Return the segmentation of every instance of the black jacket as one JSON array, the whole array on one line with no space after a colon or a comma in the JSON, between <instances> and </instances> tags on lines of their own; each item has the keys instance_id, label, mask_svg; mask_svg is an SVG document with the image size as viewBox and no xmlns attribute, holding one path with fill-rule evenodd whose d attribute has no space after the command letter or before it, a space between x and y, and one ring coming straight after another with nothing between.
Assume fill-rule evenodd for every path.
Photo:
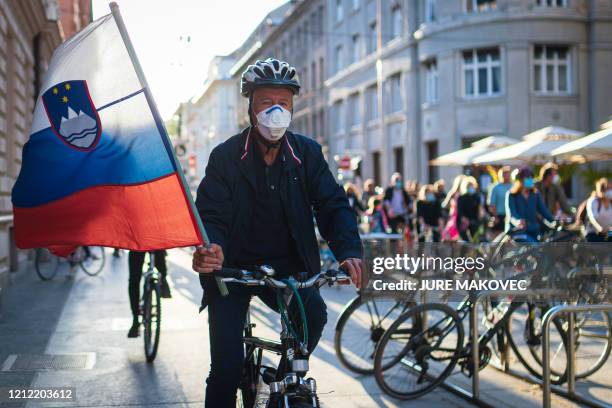
<instances>
[{"instance_id":1,"label":"black jacket","mask_svg":"<svg viewBox=\"0 0 612 408\"><path fill-rule=\"evenodd\" d=\"M313 140L302 135L287 132L279 153L283 162L284 170L280 185L281 200L288 218L290 229L303 262L310 276L320 272L320 263L318 243L315 233L313 215L316 219L319 230L339 261L352 257L361 258L362 248L354 213L350 207L344 191L335 180L322 154L321 146ZM221 246L225 257L224 265L235 266L240 262L236 258L244 244L245 231L248 231L253 212L256 192L254 161L255 135L248 128L218 146L211 153L204 178L197 190L196 205L210 241ZM211 290L211 278L200 273L200 278L203 288Z\"/></svg>"}]
</instances>

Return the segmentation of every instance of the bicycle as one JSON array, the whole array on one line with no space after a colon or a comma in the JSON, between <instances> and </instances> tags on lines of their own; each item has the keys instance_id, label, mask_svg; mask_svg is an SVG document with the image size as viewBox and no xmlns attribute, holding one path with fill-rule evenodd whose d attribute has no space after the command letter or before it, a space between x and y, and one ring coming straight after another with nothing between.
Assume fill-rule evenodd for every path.
<instances>
[{"instance_id":1,"label":"bicycle","mask_svg":"<svg viewBox=\"0 0 612 408\"><path fill-rule=\"evenodd\" d=\"M95 276L101 272L105 264L105 252L103 247L95 246L86 246L78 248L70 255L66 259L71 268L77 265L89 276ZM55 255L45 248L38 248L35 252L35 269L38 275L41 280L50 280L54 278L58 271L62 262L61 258Z\"/></svg>"},{"instance_id":2,"label":"bicycle","mask_svg":"<svg viewBox=\"0 0 612 408\"><path fill-rule=\"evenodd\" d=\"M536 378L542 379L541 338L541 318L551 306L550 302L516 301L507 302L491 299L487 306L484 321L486 329L479 339L479 358L478 367L473 366L470 341L464 344L464 319L475 312L474 303L480 291L470 291L468 296L454 309L444 304L430 303L417 306L407 311L392 324L379 341L374 361L376 381L383 391L397 398L410 399L423 395L432 390L451 374L455 366L459 364L463 373L470 377L475 369L481 370L489 363L492 353L489 343L494 341L501 349L506 339L520 362ZM528 245L516 249L512 255L503 257L502 262L512 264L522 271L514 279L530 278L532 287L554 286L571 276L571 268L565 265L567 255L563 250L556 254L543 251L539 246ZM563 318L555 318L553 322L555 330L552 337L553 347L556 351L552 357L552 382L557 385L566 381L568 368L567 363L567 324ZM591 374L601 367L610 352L608 340L595 364L579 371L578 375L583 377ZM597 333L588 333L588 318L584 318L577 334L584 338L601 336L601 324ZM512 331L510 322L514 314L525 321L518 333ZM603 320L608 339L612 329L607 315ZM530 352L521 351L517 341L521 337ZM412 374L418 378L413 382L408 381L406 377ZM401 377L400 384L393 384L393 379ZM552 242L556 239L554 234L546 238ZM405 390L398 386L408 386L415 389ZM527 310L518 310L525 305ZM491 265L489 271L496 269Z\"/></svg>"},{"instance_id":3,"label":"bicycle","mask_svg":"<svg viewBox=\"0 0 612 408\"><path fill-rule=\"evenodd\" d=\"M268 384L270 396L266 408L320 408L315 378L304 379L309 369L307 344L308 336L305 312L298 289L313 287L320 287L327 284L331 287L334 283L345 284L350 283L350 277L344 272L333 270L322 272L303 282L298 282L293 278L278 280L273 278L275 271L266 265L255 271L228 268L212 273L226 282L231 282L251 286L266 286L275 291L281 317L281 342L253 336L252 330L255 325L251 323L248 313L244 329L245 358L242 377L238 391L237 407L253 408L257 400L261 382ZM262 365L263 351L280 355L282 364L276 369ZM288 312L288 307L293 297L297 301L300 313L300 332L297 324Z\"/></svg>"},{"instance_id":4,"label":"bicycle","mask_svg":"<svg viewBox=\"0 0 612 408\"><path fill-rule=\"evenodd\" d=\"M142 318L141 324L144 326L144 349L147 362L153 362L157 354L159 345L161 330L161 313L160 274L154 266L155 256L154 252L148 252L149 258L147 269L143 275L143 282L142 293L140 301L139 313Z\"/></svg>"}]
</instances>

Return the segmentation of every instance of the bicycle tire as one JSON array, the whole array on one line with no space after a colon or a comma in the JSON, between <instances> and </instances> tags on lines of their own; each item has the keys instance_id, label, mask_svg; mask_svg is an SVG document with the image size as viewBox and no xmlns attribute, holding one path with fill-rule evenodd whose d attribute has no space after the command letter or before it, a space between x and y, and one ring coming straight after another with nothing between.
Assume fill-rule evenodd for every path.
<instances>
[{"instance_id":1,"label":"bicycle tire","mask_svg":"<svg viewBox=\"0 0 612 408\"><path fill-rule=\"evenodd\" d=\"M153 362L156 357L159 345L161 326L161 300L159 284L155 281L147 281L145 284L145 292L143 316L144 334L144 343L145 355L148 362Z\"/></svg>"},{"instance_id":2,"label":"bicycle tire","mask_svg":"<svg viewBox=\"0 0 612 408\"><path fill-rule=\"evenodd\" d=\"M602 353L599 353L599 356L594 364L590 368L580 371L577 362L576 369L576 373L575 375L577 379L583 379L592 375L600 369L607 362L612 350L612 320L609 313L601 313L604 318L604 322L607 329L607 335L604 336L608 339L607 340ZM578 355L578 351L581 345L580 341L580 337L592 337L581 334L585 324L577 324L576 327L577 332L576 335L575 340L577 344L576 351L576 357ZM604 338L600 334L599 338Z\"/></svg>"},{"instance_id":3,"label":"bicycle tire","mask_svg":"<svg viewBox=\"0 0 612 408\"><path fill-rule=\"evenodd\" d=\"M539 333L540 343L528 346L530 359L527 357L527 353L522 351L512 333L511 325L512 317L511 315L505 327L506 334L509 344L512 349L514 354L527 371L537 379L542 380L543 376L543 371L541 358L537 354L535 348L541 350L542 333ZM551 383L557 385L563 384L567 379L568 374L567 355L567 335L563 327L562 320L558 317L553 319L553 326L557 331L563 345L566 362L562 373L557 369L551 368ZM543 315L545 308L539 308ZM525 319L525 325L529 320ZM529 359L536 361L535 364Z\"/></svg>"},{"instance_id":4,"label":"bicycle tire","mask_svg":"<svg viewBox=\"0 0 612 408\"><path fill-rule=\"evenodd\" d=\"M334 344L335 353L341 364L350 371L360 374L369 375L374 373L374 356L377 344L385 331L380 322L375 322L372 319L369 329L369 335L361 334L350 336L346 334L346 330L349 323L354 318L354 314L366 303L375 303L378 298L373 298L366 301L359 295L350 300L340 314L335 327ZM365 338L366 345L355 347L350 347L345 344L347 336L358 339L362 344ZM358 357L362 364L359 364L351 355L355 353L355 348L361 348L365 354L365 357ZM399 314L406 310L406 306L403 306ZM389 319L388 327L392 324L393 320ZM411 302L410 306L414 306L415 302ZM396 298L394 301L399 302ZM372 310L372 307L367 310Z\"/></svg>"},{"instance_id":5,"label":"bicycle tire","mask_svg":"<svg viewBox=\"0 0 612 408\"><path fill-rule=\"evenodd\" d=\"M374 365L376 382L385 393L395 398L403 400L415 399L433 390L449 376L458 362L464 339L464 331L462 323L455 310L444 304L430 303L416 306L403 313L389 328L385 333L378 344L376 352ZM414 364L408 363L404 361L409 352L416 351L421 354L428 353L431 360L431 353L426 339L418 339L440 323L447 325L442 330L449 328L457 330L454 349L452 337L450 346L452 354L448 360L448 365L425 387L416 391L402 392L392 388L385 379L385 372L393 368L396 364L387 370L383 370L383 361L385 350L393 336L403 323L411 319L415 322L421 320L423 316L427 317L435 311L441 312L443 316L435 324L423 331L412 333L408 342L401 350L396 362L409 367L415 371L421 371L419 377L423 376L422 372L425 360L418 361ZM406 379L402 378L402 383L406 383ZM413 345L413 338L417 343ZM442 337L447 338L448 333ZM417 326L416 330L420 330ZM445 321L450 318L450 321Z\"/></svg>"},{"instance_id":6,"label":"bicycle tire","mask_svg":"<svg viewBox=\"0 0 612 408\"><path fill-rule=\"evenodd\" d=\"M243 374L240 385L237 392L236 403L236 408L253 408L256 400L259 378L259 374L257 371L255 360L255 354L252 354L250 358L245 359Z\"/></svg>"},{"instance_id":7,"label":"bicycle tire","mask_svg":"<svg viewBox=\"0 0 612 408\"><path fill-rule=\"evenodd\" d=\"M35 252L35 269L37 274L41 280L47 281L53 279L57 273L59 269L59 258L51 253L48 249L38 248Z\"/></svg>"},{"instance_id":8,"label":"bicycle tire","mask_svg":"<svg viewBox=\"0 0 612 408\"><path fill-rule=\"evenodd\" d=\"M84 259L79 262L80 267L84 272L90 276L96 276L101 272L104 267L105 263L105 252L104 247L94 246L89 247L93 255L93 251L98 252L93 256L99 256L96 263L87 263L89 257L85 257Z\"/></svg>"}]
</instances>

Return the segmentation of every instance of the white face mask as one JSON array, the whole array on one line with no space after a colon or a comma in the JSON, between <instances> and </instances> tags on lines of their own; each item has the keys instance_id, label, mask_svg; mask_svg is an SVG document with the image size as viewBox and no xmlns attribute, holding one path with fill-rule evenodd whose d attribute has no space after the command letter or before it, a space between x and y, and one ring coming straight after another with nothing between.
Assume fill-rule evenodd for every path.
<instances>
[{"instance_id":1,"label":"white face mask","mask_svg":"<svg viewBox=\"0 0 612 408\"><path fill-rule=\"evenodd\" d=\"M605 193L605 197L609 200L612 200L612 190L607 190Z\"/></svg>"},{"instance_id":2,"label":"white face mask","mask_svg":"<svg viewBox=\"0 0 612 408\"><path fill-rule=\"evenodd\" d=\"M560 176L557 174L556 173L553 177L552 181L554 184L558 184L560 181Z\"/></svg>"},{"instance_id":3,"label":"white face mask","mask_svg":"<svg viewBox=\"0 0 612 408\"><path fill-rule=\"evenodd\" d=\"M271 141L277 141L284 135L291 122L292 113L279 105L275 105L266 109L265 109L257 114L257 127L261 135L265 138Z\"/></svg>"}]
</instances>

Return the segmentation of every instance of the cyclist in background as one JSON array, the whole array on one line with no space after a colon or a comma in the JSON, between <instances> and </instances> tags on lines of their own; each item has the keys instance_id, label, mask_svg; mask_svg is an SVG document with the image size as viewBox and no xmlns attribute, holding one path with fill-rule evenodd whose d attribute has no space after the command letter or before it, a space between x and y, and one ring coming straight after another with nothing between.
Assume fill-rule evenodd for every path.
<instances>
[{"instance_id":1,"label":"cyclist in background","mask_svg":"<svg viewBox=\"0 0 612 408\"><path fill-rule=\"evenodd\" d=\"M503 166L498 172L498 182L492 186L492 187L489 191L487 202L489 209L494 218L494 222L491 228L496 234L504 230L504 227L506 215L506 200L507 192L512 188L511 177L511 170L509 166Z\"/></svg>"},{"instance_id":2,"label":"cyclist in background","mask_svg":"<svg viewBox=\"0 0 612 408\"><path fill-rule=\"evenodd\" d=\"M479 227L481 211L480 197L477 190L478 184L475 178L471 176L467 176L462 180L460 190L461 194L457 200L457 218L456 223L461 239L467 242L476 235Z\"/></svg>"},{"instance_id":3,"label":"cyclist in background","mask_svg":"<svg viewBox=\"0 0 612 408\"><path fill-rule=\"evenodd\" d=\"M573 216L575 211L569 204L565 195L565 193L560 183L560 177L558 173L558 166L553 163L548 163L541 167L539 174L541 180L535 184L535 185L550 213L559 218L562 214L566 214L568 216Z\"/></svg>"},{"instance_id":4,"label":"cyclist in background","mask_svg":"<svg viewBox=\"0 0 612 408\"><path fill-rule=\"evenodd\" d=\"M140 251L130 251L128 257L129 275L128 290L131 310L133 317L133 322L128 334L128 338L136 338L139 334L139 321L140 283L143 273L143 268L146 252ZM166 250L158 250L154 252L155 256L155 267L161 275L161 281L160 294L162 298L171 298L171 292L167 281Z\"/></svg>"},{"instance_id":5,"label":"cyclist in background","mask_svg":"<svg viewBox=\"0 0 612 408\"><path fill-rule=\"evenodd\" d=\"M436 198L434 186L427 184L422 186L417 197L416 208L416 221L417 232L419 235L419 242L426 242L426 233L431 231L432 242L440 242L440 232L443 226L443 222L440 201Z\"/></svg>"},{"instance_id":6,"label":"cyclist in background","mask_svg":"<svg viewBox=\"0 0 612 408\"><path fill-rule=\"evenodd\" d=\"M506 230L513 235L516 242L537 242L541 227L538 216L552 223L554 218L546 206L542 198L534 185L533 173L528 167L515 170L515 181L512 188L508 193L506 203Z\"/></svg>"},{"instance_id":7,"label":"cyclist in background","mask_svg":"<svg viewBox=\"0 0 612 408\"><path fill-rule=\"evenodd\" d=\"M596 182L594 191L586 203L586 240L589 242L612 242L612 186L606 178L601 178Z\"/></svg>"}]
</instances>

